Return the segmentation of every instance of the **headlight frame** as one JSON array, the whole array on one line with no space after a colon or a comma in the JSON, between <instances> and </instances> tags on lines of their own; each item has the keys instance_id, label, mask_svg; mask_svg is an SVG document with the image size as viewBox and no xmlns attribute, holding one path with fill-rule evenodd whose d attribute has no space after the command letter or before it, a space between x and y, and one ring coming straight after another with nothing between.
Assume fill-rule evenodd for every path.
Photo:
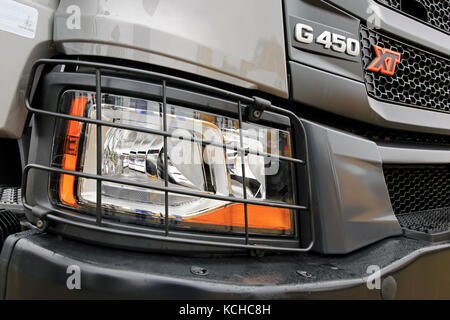
<instances>
[{"instance_id":1,"label":"headlight frame","mask_svg":"<svg viewBox=\"0 0 450 320\"><path fill-rule=\"evenodd\" d=\"M38 192L32 183L28 184L28 175L32 174L34 183L37 176L48 182L48 174L65 174L104 181L118 182L98 175L82 174L52 167L48 157L36 154L36 163L29 164L25 169L23 187L25 191L29 184L36 194L29 190L23 193L25 206L31 213L31 218L54 222L51 227L58 232L66 232L70 229L77 229L78 235L90 241L112 243L106 239L100 240L99 233L114 233L118 238L145 238L149 240L142 246L133 240L125 242L121 240L111 242L120 242L119 246L144 249L161 248L161 243L184 244L189 248L207 246L211 248L276 250L301 252L310 250L313 244L314 236L312 214L309 209L311 192L307 157L306 136L301 121L292 112L269 105L260 122L265 123L291 124L295 122L293 135L296 144L292 149L296 152L300 150L302 159L286 157L282 160L291 161L294 166L304 168L303 172L297 174L297 180L302 182L302 193L294 189L295 203L302 200L305 205L270 203L271 206L302 211L295 214L295 236L290 239L272 238L266 235L249 237L247 220L244 235L238 236L228 236L185 231L170 230L167 223L165 230L155 230L108 221L102 221L102 215L95 218L74 214L77 210L57 207L46 198L42 188ZM241 124L243 118L255 103L254 99L210 86L176 77L143 70L94 62L66 60L41 59L33 66L26 97L26 104L29 111L34 113L37 127L41 126L44 131L55 125L57 118L103 126L110 126L99 119L83 119L59 113L57 107L64 92L68 90L89 90L98 93L106 92L121 95L130 95L146 99L159 99L165 103L168 98L171 103L179 103L184 106L199 107L221 114L230 114L230 105L243 105L233 114L238 116ZM33 85L36 72L41 65L60 68L64 65L64 72L54 71L46 74L43 81L39 83L40 88L33 104L43 106L44 108L31 107L29 96ZM266 205L259 202L246 199L237 201L249 205ZM50 141L39 139L38 145L48 147ZM79 68L90 68L82 71L66 72L74 67ZM159 189L164 192L173 192L165 186ZM299 238L299 223L303 232ZM44 87L46 95L40 95ZM231 200L225 196L221 200ZM141 75L147 79L138 79ZM163 133L166 138L171 136Z\"/></svg>"}]
</instances>

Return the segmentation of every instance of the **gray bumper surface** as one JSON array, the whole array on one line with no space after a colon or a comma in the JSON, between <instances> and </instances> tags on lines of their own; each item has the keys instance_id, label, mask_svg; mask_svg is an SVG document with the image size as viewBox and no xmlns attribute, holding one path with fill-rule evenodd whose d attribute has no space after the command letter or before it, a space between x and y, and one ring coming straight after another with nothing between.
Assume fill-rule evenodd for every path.
<instances>
[{"instance_id":1,"label":"gray bumper surface","mask_svg":"<svg viewBox=\"0 0 450 320\"><path fill-rule=\"evenodd\" d=\"M450 242L433 244L402 237L387 239L369 247L344 256L327 256L312 254L267 256L258 258L243 255L231 256L187 257L116 250L82 243L34 231L29 231L10 236L5 244L0 257L0 293L2 299L90 299L94 298L127 299L315 299L343 298L348 299L381 299L385 282L381 281L383 289L367 289L367 267L374 265L380 266L382 279L392 275L397 285L396 298L450 298L450 274L447 269L450 264ZM67 279L74 274L68 266L80 267L80 289L67 289ZM207 276L194 275L190 270L195 265L207 270ZM426 274L422 273L423 267L428 270Z\"/></svg>"}]
</instances>

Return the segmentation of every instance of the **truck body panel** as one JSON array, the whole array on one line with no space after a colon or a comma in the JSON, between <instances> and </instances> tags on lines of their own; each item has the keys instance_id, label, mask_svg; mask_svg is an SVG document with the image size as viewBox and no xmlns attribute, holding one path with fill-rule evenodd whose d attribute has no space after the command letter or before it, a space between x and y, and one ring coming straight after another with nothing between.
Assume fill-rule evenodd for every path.
<instances>
[{"instance_id":1,"label":"truck body panel","mask_svg":"<svg viewBox=\"0 0 450 320\"><path fill-rule=\"evenodd\" d=\"M0 40L2 44L2 49L0 53L1 66L0 73L1 74L0 85L2 92L0 96L0 137L13 138L17 139L21 136L25 123L27 114L24 103L25 89L32 64L36 59L49 57L55 54L55 50L52 48L53 30L53 15L58 5L59 0L22 0L17 2L23 5L35 12L37 24L32 33L34 37L30 38L0 29ZM19 26L26 21L26 12L24 17L19 15L11 20L10 23ZM0 5L10 6L11 1L6 1ZM14 11L15 5L10 9Z\"/></svg>"},{"instance_id":2,"label":"truck body panel","mask_svg":"<svg viewBox=\"0 0 450 320\"><path fill-rule=\"evenodd\" d=\"M185 1L122 1L84 0L77 3L80 14L80 26L70 26L73 2L62 0L55 16L54 41L60 51L68 55L93 55L119 58L148 63L191 73L247 88L262 90L283 97L288 96L282 9L281 3L277 1L242 1L236 0L224 2L220 1L212 2L207 0Z\"/></svg>"}]
</instances>

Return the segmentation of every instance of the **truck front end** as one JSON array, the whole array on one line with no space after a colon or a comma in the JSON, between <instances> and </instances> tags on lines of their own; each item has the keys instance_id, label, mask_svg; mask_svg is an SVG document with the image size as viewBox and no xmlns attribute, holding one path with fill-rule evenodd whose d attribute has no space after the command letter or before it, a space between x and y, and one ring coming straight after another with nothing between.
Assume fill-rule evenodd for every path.
<instances>
[{"instance_id":1,"label":"truck front end","mask_svg":"<svg viewBox=\"0 0 450 320\"><path fill-rule=\"evenodd\" d=\"M0 144L9 150L0 184L0 225L0 299L62 298L217 299L385 299L450 298L450 124L449 3L441 0L381 0L189 1L117 0L4 1L4 14L0 14L0 37L11 44L0 55L3 62L0 131Z\"/></svg>"}]
</instances>

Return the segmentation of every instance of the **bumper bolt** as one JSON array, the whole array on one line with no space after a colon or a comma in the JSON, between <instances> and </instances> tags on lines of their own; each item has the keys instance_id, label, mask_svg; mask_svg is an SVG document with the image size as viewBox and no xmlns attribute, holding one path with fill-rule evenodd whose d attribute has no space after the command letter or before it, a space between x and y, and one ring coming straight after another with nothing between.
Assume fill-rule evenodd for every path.
<instances>
[{"instance_id":1,"label":"bumper bolt","mask_svg":"<svg viewBox=\"0 0 450 320\"><path fill-rule=\"evenodd\" d=\"M262 113L261 112L260 110L254 110L253 113L253 117L257 119L258 119L260 118Z\"/></svg>"},{"instance_id":2,"label":"bumper bolt","mask_svg":"<svg viewBox=\"0 0 450 320\"><path fill-rule=\"evenodd\" d=\"M397 286L397 281L391 276L389 276L383 280L380 295L381 293L381 298L384 300L394 300L396 296L398 285Z\"/></svg>"},{"instance_id":3,"label":"bumper bolt","mask_svg":"<svg viewBox=\"0 0 450 320\"><path fill-rule=\"evenodd\" d=\"M301 276L308 279L313 278L313 275L310 273L306 271L299 270L295 271Z\"/></svg>"},{"instance_id":4,"label":"bumper bolt","mask_svg":"<svg viewBox=\"0 0 450 320\"><path fill-rule=\"evenodd\" d=\"M36 224L36 226L40 229L42 229L44 226L44 222L42 220L38 220Z\"/></svg>"},{"instance_id":5,"label":"bumper bolt","mask_svg":"<svg viewBox=\"0 0 450 320\"><path fill-rule=\"evenodd\" d=\"M197 266L192 266L190 270L192 274L200 276L205 276L209 274L209 272L206 268Z\"/></svg>"}]
</instances>

